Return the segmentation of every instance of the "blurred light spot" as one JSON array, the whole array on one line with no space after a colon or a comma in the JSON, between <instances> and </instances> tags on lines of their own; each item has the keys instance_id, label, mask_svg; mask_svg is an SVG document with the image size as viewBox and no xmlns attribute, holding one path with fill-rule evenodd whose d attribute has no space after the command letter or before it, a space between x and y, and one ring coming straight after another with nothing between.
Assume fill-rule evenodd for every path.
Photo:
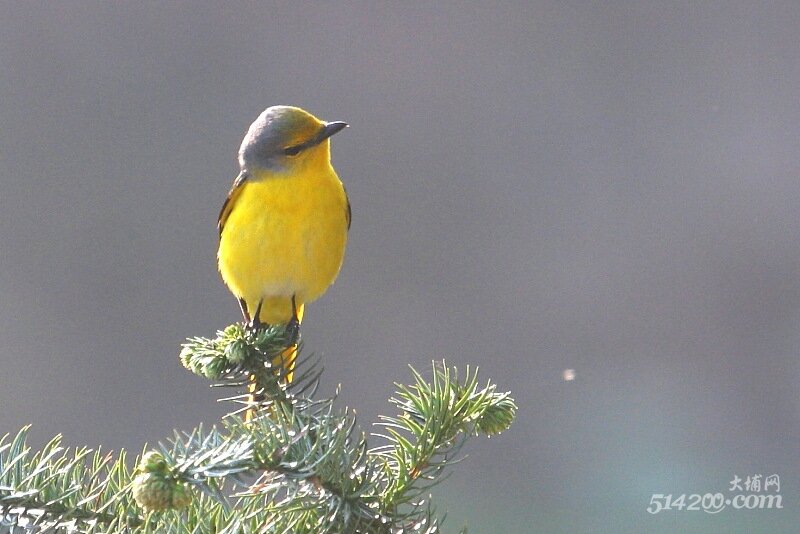
<instances>
[{"instance_id":1,"label":"blurred light spot","mask_svg":"<svg viewBox=\"0 0 800 534\"><path fill-rule=\"evenodd\" d=\"M565 369L562 374L563 380L566 381L573 381L575 378L576 374L574 369Z\"/></svg>"}]
</instances>

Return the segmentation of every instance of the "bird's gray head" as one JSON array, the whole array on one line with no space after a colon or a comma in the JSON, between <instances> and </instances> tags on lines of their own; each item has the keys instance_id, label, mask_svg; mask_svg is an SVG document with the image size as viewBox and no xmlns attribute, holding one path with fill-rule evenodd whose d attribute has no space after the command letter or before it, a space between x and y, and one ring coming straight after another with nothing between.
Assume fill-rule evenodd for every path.
<instances>
[{"instance_id":1,"label":"bird's gray head","mask_svg":"<svg viewBox=\"0 0 800 534\"><path fill-rule=\"evenodd\" d=\"M276 173L285 172L292 168L299 156L320 144L334 134L348 125L342 122L333 122L327 123L318 119L301 108L289 106L273 106L268 108L253 122L244 138L239 151L239 162L243 173L251 174L257 170L265 170Z\"/></svg>"}]
</instances>

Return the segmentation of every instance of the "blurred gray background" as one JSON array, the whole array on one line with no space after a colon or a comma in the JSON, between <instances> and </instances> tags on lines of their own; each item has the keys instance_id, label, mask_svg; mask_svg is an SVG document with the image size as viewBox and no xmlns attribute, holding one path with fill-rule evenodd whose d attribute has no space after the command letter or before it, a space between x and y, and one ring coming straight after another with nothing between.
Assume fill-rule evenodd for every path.
<instances>
[{"instance_id":1,"label":"blurred gray background","mask_svg":"<svg viewBox=\"0 0 800 534\"><path fill-rule=\"evenodd\" d=\"M295 104L329 120L346 120L353 126L333 139L333 161L351 196L354 220L345 265L335 286L307 311L303 332L307 349L325 357L324 395L341 383L341 404L356 408L364 428L388 411L392 382L409 380L408 363L423 369L440 357L460 367L473 364L517 399L520 415L511 430L492 440L476 439L466 447L469 457L434 494L448 514L447 533L468 524L471 532L568 533L789 533L797 530L800 474L800 329L800 5L796 2L635 2L411 3L194 3L171 7L130 3L4 2L0 8L0 402L0 430L12 433L31 421L35 444L63 431L67 443L133 450L226 413L204 381L183 371L176 356L187 336L206 335L239 319L238 307L216 274L216 215L237 170L236 151L249 123L269 104ZM652 494L727 493L733 476L780 474L784 510L670 511L651 516L645 510ZM567 368L577 371L574 382L561 378Z\"/></svg>"}]
</instances>

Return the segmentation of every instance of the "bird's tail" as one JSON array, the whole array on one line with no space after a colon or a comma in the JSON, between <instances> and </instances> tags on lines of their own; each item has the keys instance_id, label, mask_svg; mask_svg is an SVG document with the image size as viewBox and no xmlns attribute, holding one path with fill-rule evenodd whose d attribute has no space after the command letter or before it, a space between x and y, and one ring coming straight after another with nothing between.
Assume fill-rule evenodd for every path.
<instances>
[{"instance_id":1,"label":"bird's tail","mask_svg":"<svg viewBox=\"0 0 800 534\"><path fill-rule=\"evenodd\" d=\"M286 348L284 351L273 360L273 366L281 366L285 371L285 377L287 384L292 382L293 378L293 370L295 366L295 362L297 355L297 343L294 343ZM297 311L298 329L302 322L304 313L304 304L297 305Z\"/></svg>"},{"instance_id":2,"label":"bird's tail","mask_svg":"<svg viewBox=\"0 0 800 534\"><path fill-rule=\"evenodd\" d=\"M298 347L296 342L286 348L272 360L273 367L279 367L283 369L282 373L287 384L291 383L293 379L293 372L296 360ZM248 387L249 398L249 402L254 404L256 402L257 388L255 377L251 376L250 383ZM298 326L302 323L304 311L304 304L297 305L297 314ZM255 417L256 413L255 408L248 410L245 417L245 421L249 421Z\"/></svg>"}]
</instances>

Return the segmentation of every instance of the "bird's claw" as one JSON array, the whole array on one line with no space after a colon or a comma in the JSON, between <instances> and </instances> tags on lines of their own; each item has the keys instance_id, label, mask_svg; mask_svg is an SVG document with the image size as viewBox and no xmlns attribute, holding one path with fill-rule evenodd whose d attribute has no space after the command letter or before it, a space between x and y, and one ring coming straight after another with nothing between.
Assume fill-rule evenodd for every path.
<instances>
[{"instance_id":1,"label":"bird's claw","mask_svg":"<svg viewBox=\"0 0 800 534\"><path fill-rule=\"evenodd\" d=\"M300 335L300 324L299 320L295 316L286 324L285 331L285 336L287 340L287 346L291 346L296 345L299 339Z\"/></svg>"}]
</instances>

